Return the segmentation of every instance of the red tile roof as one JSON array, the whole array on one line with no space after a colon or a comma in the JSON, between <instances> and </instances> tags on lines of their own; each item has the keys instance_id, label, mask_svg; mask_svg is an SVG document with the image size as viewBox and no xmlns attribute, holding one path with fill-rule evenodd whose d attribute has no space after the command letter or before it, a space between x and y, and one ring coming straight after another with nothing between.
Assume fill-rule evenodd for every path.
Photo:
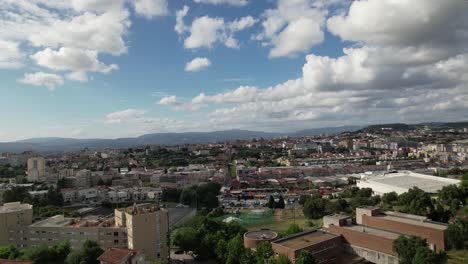
<instances>
[{"instance_id":1,"label":"red tile roof","mask_svg":"<svg viewBox=\"0 0 468 264\"><path fill-rule=\"evenodd\" d=\"M102 255L98 257L98 260L101 261L108 263L118 263L127 260L132 257L135 253L138 253L138 251L128 249L124 248L108 248Z\"/></svg>"},{"instance_id":2,"label":"red tile roof","mask_svg":"<svg viewBox=\"0 0 468 264\"><path fill-rule=\"evenodd\" d=\"M12 260L4 259L0 259L0 264L32 264L32 262L30 261L24 261Z\"/></svg>"}]
</instances>

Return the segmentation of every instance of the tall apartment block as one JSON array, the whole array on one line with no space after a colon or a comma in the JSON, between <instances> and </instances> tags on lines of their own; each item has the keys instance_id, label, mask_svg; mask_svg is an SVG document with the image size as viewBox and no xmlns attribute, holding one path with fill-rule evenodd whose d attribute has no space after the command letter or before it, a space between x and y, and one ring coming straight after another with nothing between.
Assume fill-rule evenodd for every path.
<instances>
[{"instance_id":1,"label":"tall apartment block","mask_svg":"<svg viewBox=\"0 0 468 264\"><path fill-rule=\"evenodd\" d=\"M35 157L33 158L29 158L27 162L27 177L28 181L33 182L44 181L46 180L45 163L45 159L41 157Z\"/></svg>"},{"instance_id":2,"label":"tall apartment block","mask_svg":"<svg viewBox=\"0 0 468 264\"><path fill-rule=\"evenodd\" d=\"M116 225L119 226L125 227L127 231L128 241L128 248L135 250L142 250L145 255L150 259L155 260L159 260L168 259L169 255L168 236L169 231L168 210L158 208L160 207L153 205L134 206L132 207L114 210Z\"/></svg>"}]
</instances>

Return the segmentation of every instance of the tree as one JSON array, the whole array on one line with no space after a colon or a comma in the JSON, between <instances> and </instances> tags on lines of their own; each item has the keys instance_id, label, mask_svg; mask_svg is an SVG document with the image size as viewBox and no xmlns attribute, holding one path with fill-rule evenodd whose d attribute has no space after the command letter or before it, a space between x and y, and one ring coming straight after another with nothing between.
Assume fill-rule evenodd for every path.
<instances>
[{"instance_id":1,"label":"tree","mask_svg":"<svg viewBox=\"0 0 468 264\"><path fill-rule=\"evenodd\" d=\"M226 264L239 264L240 262L240 257L244 255L246 250L243 244L243 240L240 234L230 240L229 241L227 245L227 251Z\"/></svg>"},{"instance_id":2,"label":"tree","mask_svg":"<svg viewBox=\"0 0 468 264\"><path fill-rule=\"evenodd\" d=\"M278 203L275 204L276 209L277 208L284 209L285 207L285 203L284 199L282 195L280 195L279 198Z\"/></svg>"},{"instance_id":3,"label":"tree","mask_svg":"<svg viewBox=\"0 0 468 264\"><path fill-rule=\"evenodd\" d=\"M443 204L447 205L451 205L452 201L456 200L464 202L465 199L464 194L462 189L455 185L444 186L439 192L438 195L439 199Z\"/></svg>"},{"instance_id":4,"label":"tree","mask_svg":"<svg viewBox=\"0 0 468 264\"><path fill-rule=\"evenodd\" d=\"M425 239L419 237L413 236L407 237L401 236L393 242L393 250L399 254L400 264L444 264L447 260L447 256L445 252L436 253L429 249Z\"/></svg>"},{"instance_id":5,"label":"tree","mask_svg":"<svg viewBox=\"0 0 468 264\"><path fill-rule=\"evenodd\" d=\"M447 230L447 234L446 239L447 239L448 247L452 249L464 249L468 248L468 219L457 219L454 223L450 224Z\"/></svg>"},{"instance_id":6,"label":"tree","mask_svg":"<svg viewBox=\"0 0 468 264\"><path fill-rule=\"evenodd\" d=\"M393 191L394 192L385 193L382 197L382 202L388 205L394 205L398 200L398 195L397 193Z\"/></svg>"},{"instance_id":7,"label":"tree","mask_svg":"<svg viewBox=\"0 0 468 264\"><path fill-rule=\"evenodd\" d=\"M304 215L308 218L316 219L324 216L325 212L326 203L329 201L324 199L316 197L318 198L312 198L307 200L304 205L303 209Z\"/></svg>"},{"instance_id":8,"label":"tree","mask_svg":"<svg viewBox=\"0 0 468 264\"><path fill-rule=\"evenodd\" d=\"M298 264L318 264L318 262L312 254L312 253L306 250L301 250L303 251L300 251L298 258L297 258L295 263Z\"/></svg>"},{"instance_id":9,"label":"tree","mask_svg":"<svg viewBox=\"0 0 468 264\"><path fill-rule=\"evenodd\" d=\"M7 245L9 246L1 246L0 249L0 259L15 259L19 257L20 256L20 252L16 247L12 245Z\"/></svg>"},{"instance_id":10,"label":"tree","mask_svg":"<svg viewBox=\"0 0 468 264\"><path fill-rule=\"evenodd\" d=\"M276 264L291 264L291 262L287 256L282 254L280 254L276 260Z\"/></svg>"},{"instance_id":11,"label":"tree","mask_svg":"<svg viewBox=\"0 0 468 264\"><path fill-rule=\"evenodd\" d=\"M419 237L413 236L408 237L404 236L400 236L398 239L394 240L393 245L393 250L398 253L400 261L399 263L402 264L412 264L413 257L415 256L416 252L419 247L427 247L427 245L426 240Z\"/></svg>"},{"instance_id":12,"label":"tree","mask_svg":"<svg viewBox=\"0 0 468 264\"><path fill-rule=\"evenodd\" d=\"M403 211L407 213L425 216L427 216L433 206L432 201L429 194L418 188L416 187L410 189L406 192L400 195L398 199L398 205L404 206Z\"/></svg>"},{"instance_id":13,"label":"tree","mask_svg":"<svg viewBox=\"0 0 468 264\"><path fill-rule=\"evenodd\" d=\"M181 227L183 228L176 229L172 238L172 243L177 246L184 251L190 251L194 249L197 243L197 234L195 229L191 227Z\"/></svg>"},{"instance_id":14,"label":"tree","mask_svg":"<svg viewBox=\"0 0 468 264\"><path fill-rule=\"evenodd\" d=\"M426 246L426 247L418 247L412 261L412 264L441 264L446 263L447 259L447 254L446 256L445 252L437 253L431 250Z\"/></svg>"},{"instance_id":15,"label":"tree","mask_svg":"<svg viewBox=\"0 0 468 264\"><path fill-rule=\"evenodd\" d=\"M283 235L284 236L288 236L302 232L303 230L299 225L295 224L291 224L288 228Z\"/></svg>"},{"instance_id":16,"label":"tree","mask_svg":"<svg viewBox=\"0 0 468 264\"><path fill-rule=\"evenodd\" d=\"M99 246L97 242L89 240L86 240L83 244L82 248L80 250L72 251L67 257L65 263L70 264L97 264L101 263L96 259L104 252Z\"/></svg>"},{"instance_id":17,"label":"tree","mask_svg":"<svg viewBox=\"0 0 468 264\"><path fill-rule=\"evenodd\" d=\"M270 242L259 242L261 243L257 244L256 249L254 256L257 264L262 264L273 256L273 252L272 247Z\"/></svg>"},{"instance_id":18,"label":"tree","mask_svg":"<svg viewBox=\"0 0 468 264\"><path fill-rule=\"evenodd\" d=\"M271 195L270 194L269 200L267 206L269 208L274 209L275 207L275 201L273 196Z\"/></svg>"}]
</instances>

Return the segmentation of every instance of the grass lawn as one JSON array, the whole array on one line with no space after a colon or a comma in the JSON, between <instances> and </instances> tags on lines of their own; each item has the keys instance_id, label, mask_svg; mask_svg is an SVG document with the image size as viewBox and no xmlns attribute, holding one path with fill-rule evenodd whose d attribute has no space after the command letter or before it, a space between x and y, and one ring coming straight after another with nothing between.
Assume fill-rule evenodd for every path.
<instances>
[{"instance_id":1,"label":"grass lawn","mask_svg":"<svg viewBox=\"0 0 468 264\"><path fill-rule=\"evenodd\" d=\"M467 263L468 259L468 250L452 250L447 252L448 254L448 264L463 264Z\"/></svg>"},{"instance_id":2,"label":"grass lawn","mask_svg":"<svg viewBox=\"0 0 468 264\"><path fill-rule=\"evenodd\" d=\"M277 220L273 221L275 222L258 225L248 227L248 230L271 229L270 230L280 233L286 231L289 227L290 225L294 223L298 225L306 231L307 230L316 229L322 226L322 219L315 219L311 220L304 218L306 217L300 216L302 217L296 217L296 219L291 218L283 220ZM309 223L313 223L312 227Z\"/></svg>"}]
</instances>

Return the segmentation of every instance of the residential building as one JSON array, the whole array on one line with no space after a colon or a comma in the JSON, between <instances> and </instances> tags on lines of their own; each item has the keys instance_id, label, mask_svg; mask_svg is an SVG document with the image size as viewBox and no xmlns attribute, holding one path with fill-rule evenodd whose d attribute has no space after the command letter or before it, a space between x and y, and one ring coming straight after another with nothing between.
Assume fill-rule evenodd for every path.
<instances>
[{"instance_id":1,"label":"residential building","mask_svg":"<svg viewBox=\"0 0 468 264\"><path fill-rule=\"evenodd\" d=\"M35 157L33 158L29 158L27 162L27 177L28 181L33 182L38 182L45 181L46 172L45 169L45 159L41 157Z\"/></svg>"},{"instance_id":2,"label":"residential building","mask_svg":"<svg viewBox=\"0 0 468 264\"><path fill-rule=\"evenodd\" d=\"M169 230L169 224L168 211L159 207L158 205L146 204L148 205L144 205L129 207L127 208L115 209L115 220L117 226L121 226L126 228L128 236L128 248L134 250L140 250L145 254L148 259L155 260L164 260L169 258L168 234Z\"/></svg>"}]
</instances>

